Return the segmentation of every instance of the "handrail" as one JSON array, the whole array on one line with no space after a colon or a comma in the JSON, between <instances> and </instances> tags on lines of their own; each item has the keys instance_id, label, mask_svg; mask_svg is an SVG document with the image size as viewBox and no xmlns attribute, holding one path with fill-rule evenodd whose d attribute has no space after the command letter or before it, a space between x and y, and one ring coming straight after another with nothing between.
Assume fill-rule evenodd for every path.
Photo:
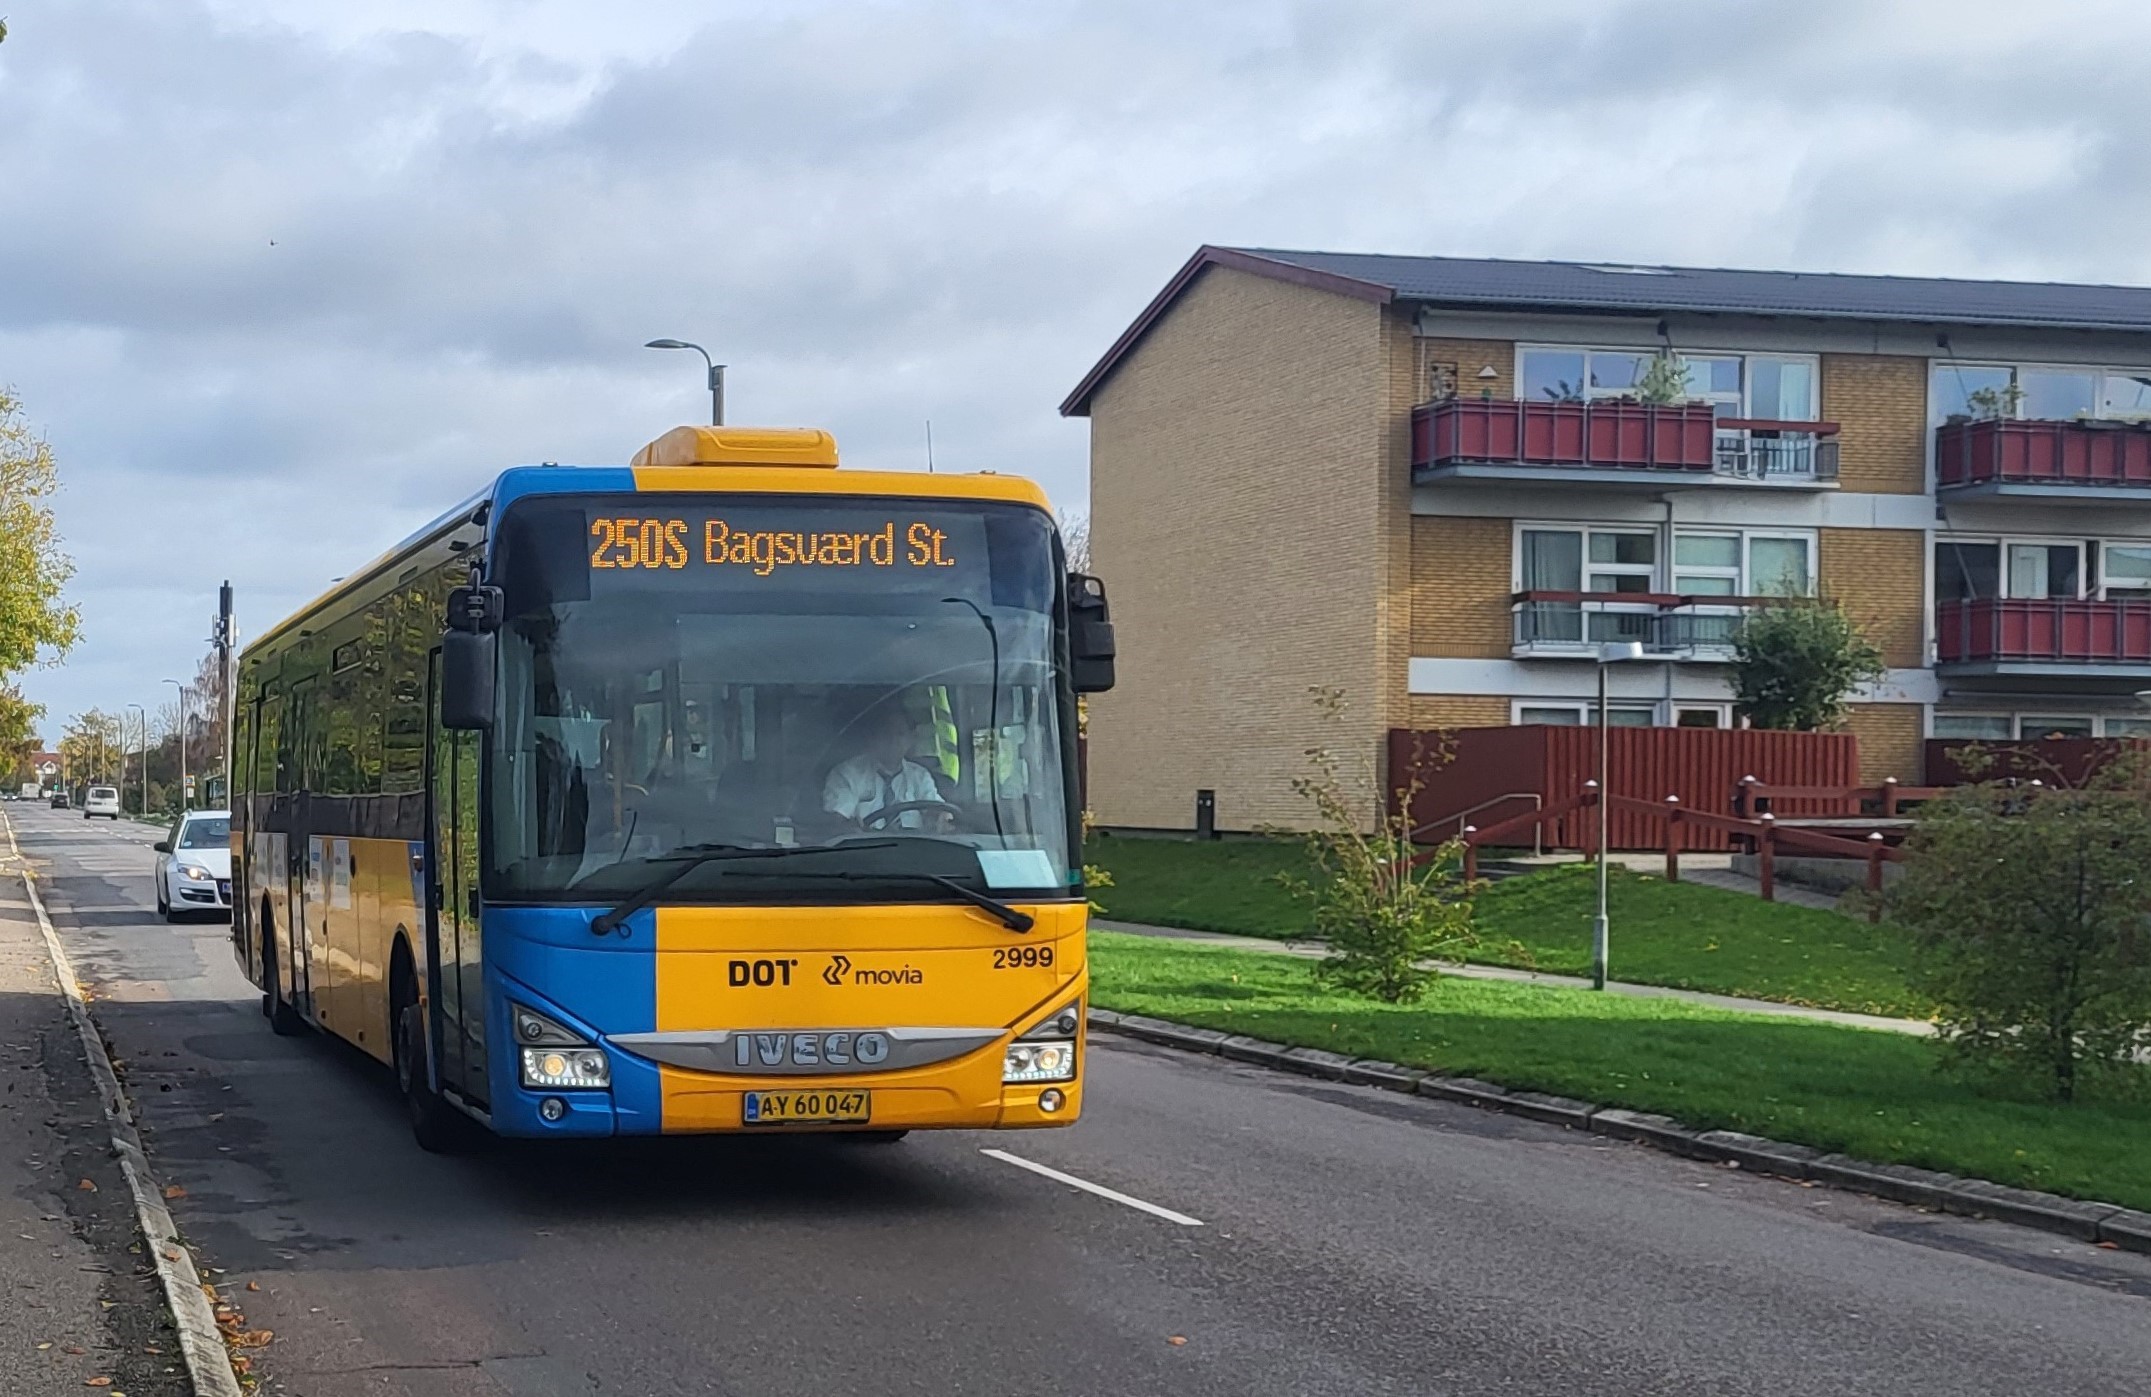
<instances>
[{"instance_id":1,"label":"handrail","mask_svg":"<svg viewBox=\"0 0 2151 1397\"><path fill-rule=\"evenodd\" d=\"M1701 605L1736 607L1762 606L1787 600L1781 597L1703 594L1585 592L1542 589L1526 589L1512 593L1512 605L1534 603L1597 603L1615 605L1653 606L1662 608Z\"/></svg>"},{"instance_id":2,"label":"handrail","mask_svg":"<svg viewBox=\"0 0 2151 1397\"><path fill-rule=\"evenodd\" d=\"M1831 436L1840 433L1840 423L1824 421L1805 421L1753 418L1718 418L1713 425L1722 430L1773 431L1792 433L1805 433L1817 436Z\"/></svg>"},{"instance_id":3,"label":"handrail","mask_svg":"<svg viewBox=\"0 0 2151 1397\"><path fill-rule=\"evenodd\" d=\"M1513 792L1489 798L1466 809L1430 822L1409 831L1407 838L1414 843L1418 843L1422 834L1438 826L1455 821L1459 823L1459 834L1463 831L1462 822L1480 811L1509 800L1526 799L1531 800L1534 813L1544 808L1543 796L1536 792ZM1534 828L1534 855L1543 854L1543 825Z\"/></svg>"}]
</instances>

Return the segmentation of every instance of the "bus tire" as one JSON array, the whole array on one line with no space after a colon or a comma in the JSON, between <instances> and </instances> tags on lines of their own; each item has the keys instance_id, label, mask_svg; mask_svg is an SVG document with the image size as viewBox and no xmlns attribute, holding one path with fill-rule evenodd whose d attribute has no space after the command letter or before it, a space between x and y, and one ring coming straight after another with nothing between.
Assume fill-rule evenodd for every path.
<instances>
[{"instance_id":1,"label":"bus tire","mask_svg":"<svg viewBox=\"0 0 2151 1397\"><path fill-rule=\"evenodd\" d=\"M306 1025L297 1011L282 997L273 921L269 918L265 905L262 920L262 947L264 987L263 1012L274 1035L286 1037L298 1036Z\"/></svg>"},{"instance_id":2,"label":"bus tire","mask_svg":"<svg viewBox=\"0 0 2151 1397\"><path fill-rule=\"evenodd\" d=\"M431 1086L424 1010L417 997L415 977L406 958L398 955L393 980L392 1006L394 1059L398 1088L403 1095L414 1138L422 1150L438 1154L455 1153L466 1144L468 1136L463 1119Z\"/></svg>"}]
</instances>

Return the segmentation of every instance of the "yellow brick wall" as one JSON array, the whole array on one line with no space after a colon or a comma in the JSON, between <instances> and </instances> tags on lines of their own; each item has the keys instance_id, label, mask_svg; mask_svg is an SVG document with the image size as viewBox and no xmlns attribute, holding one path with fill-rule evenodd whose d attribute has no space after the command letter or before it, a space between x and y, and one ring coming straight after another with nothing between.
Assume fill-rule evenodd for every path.
<instances>
[{"instance_id":1,"label":"yellow brick wall","mask_svg":"<svg viewBox=\"0 0 2151 1397\"><path fill-rule=\"evenodd\" d=\"M1926 484L1926 410L1927 360L1903 356L1824 354L1820 364L1822 418L1840 423L1840 486L1846 491L1923 494Z\"/></svg>"},{"instance_id":2,"label":"yellow brick wall","mask_svg":"<svg viewBox=\"0 0 2151 1397\"><path fill-rule=\"evenodd\" d=\"M1419 516L1412 519L1412 563L1411 650L1415 656L1431 658L1505 658L1511 653L1512 522L1501 518Z\"/></svg>"},{"instance_id":3,"label":"yellow brick wall","mask_svg":"<svg viewBox=\"0 0 2151 1397\"><path fill-rule=\"evenodd\" d=\"M1514 399L1515 342L1444 337L1421 337L1416 340L1417 390L1414 403L1431 400L1436 368L1454 371L1455 395L1462 398L1488 397L1504 401ZM1482 380L1477 376L1484 367L1496 369L1496 377Z\"/></svg>"},{"instance_id":4,"label":"yellow brick wall","mask_svg":"<svg viewBox=\"0 0 2151 1397\"><path fill-rule=\"evenodd\" d=\"M1846 727L1858 740L1861 784L1876 784L1893 777L1906 786L1923 782L1923 708L1917 704L1852 704L1848 713Z\"/></svg>"},{"instance_id":5,"label":"yellow brick wall","mask_svg":"<svg viewBox=\"0 0 2151 1397\"><path fill-rule=\"evenodd\" d=\"M1463 695L1413 695L1409 703L1409 726L1416 730L1476 727L1508 726L1510 721L1510 700L1497 696Z\"/></svg>"},{"instance_id":6,"label":"yellow brick wall","mask_svg":"<svg viewBox=\"0 0 2151 1397\"><path fill-rule=\"evenodd\" d=\"M1309 746L1326 741L1343 750L1377 752L1404 680L1384 660L1400 644L1385 634L1408 616L1409 524L1401 429L1390 409L1407 376L1381 306L1225 268L1206 270L1094 395L1091 413L1093 558L1112 600L1119 652L1117 689L1090 700L1090 803L1104 826L1188 828L1197 788L1217 790L1221 828L1304 824L1305 804L1289 788ZM1328 732L1315 718L1311 687L1340 686L1350 704L1345 728Z\"/></svg>"},{"instance_id":7,"label":"yellow brick wall","mask_svg":"<svg viewBox=\"0 0 2151 1397\"><path fill-rule=\"evenodd\" d=\"M1379 729L1406 724L1409 701L1408 672L1412 654L1415 557L1411 476L1411 410L1422 398L1423 369L1412 315L1390 306L1383 309L1381 319L1387 397L1381 443L1378 513L1386 574L1380 586L1377 626L1379 641Z\"/></svg>"},{"instance_id":8,"label":"yellow brick wall","mask_svg":"<svg viewBox=\"0 0 2151 1397\"><path fill-rule=\"evenodd\" d=\"M1925 664L1924 615L1926 536L1919 530L1823 528L1819 538L1819 579L1823 593L1837 600L1883 652L1885 663L1894 668L1917 668Z\"/></svg>"}]
</instances>

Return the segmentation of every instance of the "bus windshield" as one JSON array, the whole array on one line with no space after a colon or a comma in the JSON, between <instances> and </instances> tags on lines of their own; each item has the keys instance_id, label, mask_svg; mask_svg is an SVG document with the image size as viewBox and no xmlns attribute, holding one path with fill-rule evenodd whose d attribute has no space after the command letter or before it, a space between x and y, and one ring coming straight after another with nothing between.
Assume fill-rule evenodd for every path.
<instances>
[{"instance_id":1,"label":"bus windshield","mask_svg":"<svg viewBox=\"0 0 2151 1397\"><path fill-rule=\"evenodd\" d=\"M637 496L526 498L502 520L493 573L504 594L488 845L488 893L513 900L618 901L699 851L826 847L822 857L712 860L680 877L663 896L679 902L834 902L946 897L933 876L981 889L1073 896L1075 855L1066 684L1056 668L1057 551L1049 518L1020 505L834 497Z\"/></svg>"}]
</instances>

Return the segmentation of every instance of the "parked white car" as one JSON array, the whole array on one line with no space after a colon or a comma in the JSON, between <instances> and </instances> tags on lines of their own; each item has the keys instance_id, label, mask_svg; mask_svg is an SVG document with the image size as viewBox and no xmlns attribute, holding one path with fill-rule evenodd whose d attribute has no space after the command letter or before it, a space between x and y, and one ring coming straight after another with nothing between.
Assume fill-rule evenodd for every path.
<instances>
[{"instance_id":1,"label":"parked white car","mask_svg":"<svg viewBox=\"0 0 2151 1397\"><path fill-rule=\"evenodd\" d=\"M109 785L92 785L87 791L83 808L85 820L95 816L103 816L117 821L121 814L120 797L117 788Z\"/></svg>"},{"instance_id":2,"label":"parked white car","mask_svg":"<svg viewBox=\"0 0 2151 1397\"><path fill-rule=\"evenodd\" d=\"M178 817L167 838L157 842L156 889L157 910L167 921L175 922L194 912L230 914L231 899L230 817L227 811L191 811Z\"/></svg>"}]
</instances>

